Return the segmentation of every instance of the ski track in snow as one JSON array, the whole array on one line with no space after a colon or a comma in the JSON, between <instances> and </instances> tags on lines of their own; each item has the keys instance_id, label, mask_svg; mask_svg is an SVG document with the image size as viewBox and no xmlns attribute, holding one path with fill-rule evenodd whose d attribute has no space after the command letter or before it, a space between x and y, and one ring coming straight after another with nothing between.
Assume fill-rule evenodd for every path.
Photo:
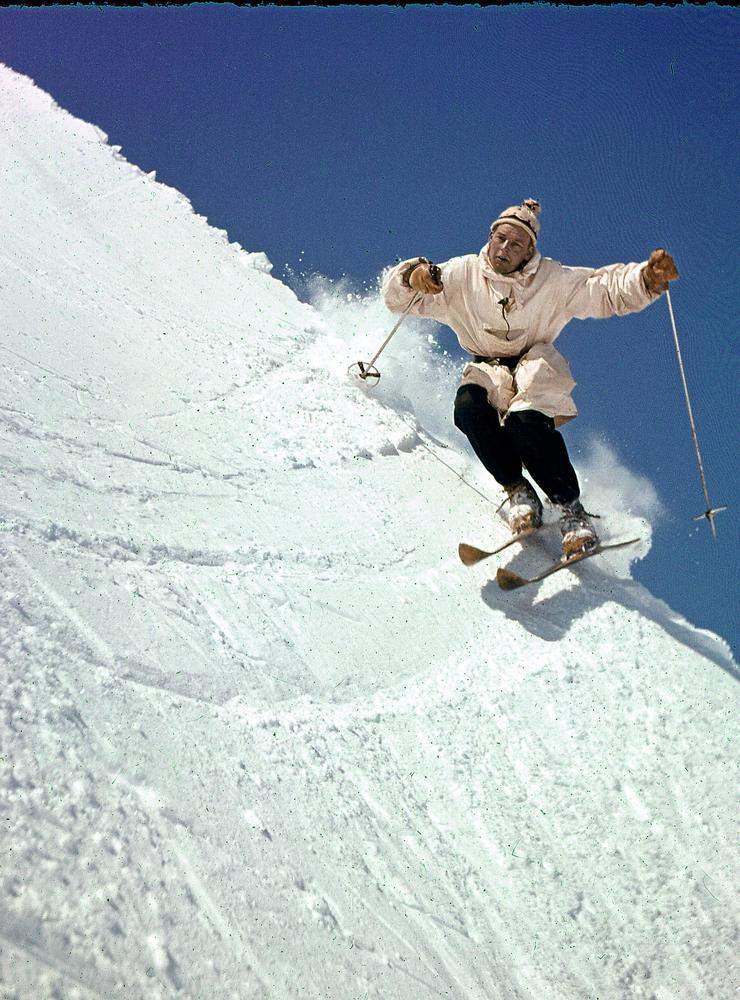
<instances>
[{"instance_id":1,"label":"ski track in snow","mask_svg":"<svg viewBox=\"0 0 740 1000\"><path fill-rule=\"evenodd\" d=\"M455 554L463 530L486 545L505 536L494 509L460 481L468 459L426 430L392 388L372 393L345 377L365 343L343 336L350 314L338 296L318 314L271 277L263 254L248 254L193 214L186 199L128 164L97 129L71 118L27 80L0 66L0 108L8 133L0 152L0 216L4 230L0 431L0 657L4 681L0 695L0 992L8 1000L144 997L343 1000L679 1000L733 996L737 891L730 827L736 669L724 642L684 621L628 577L629 559L649 546L649 530L636 519L612 519L613 534L639 529L642 545L632 555L592 562L512 595L493 584L494 565L462 569ZM506 550L505 563L528 573L557 552L557 537ZM383 326L388 315L371 303L361 317ZM430 354L423 359L432 386L443 377Z\"/></svg>"}]
</instances>

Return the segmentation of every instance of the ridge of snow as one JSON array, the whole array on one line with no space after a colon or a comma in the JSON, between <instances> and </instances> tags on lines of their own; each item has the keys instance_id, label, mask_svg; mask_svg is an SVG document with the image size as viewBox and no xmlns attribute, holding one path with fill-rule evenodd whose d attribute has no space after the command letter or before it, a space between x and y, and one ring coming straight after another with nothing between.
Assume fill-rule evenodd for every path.
<instances>
[{"instance_id":1,"label":"ridge of snow","mask_svg":"<svg viewBox=\"0 0 740 1000\"><path fill-rule=\"evenodd\" d=\"M731 722L738 676L726 643L687 622L629 578L629 557L603 557L519 593L500 593L486 564L466 571L454 555L462 531L473 541L503 537L489 486L445 431L437 404L454 373L409 322L403 349L392 344L376 391L349 381L346 367L377 345L389 317L374 295L360 300L329 292L308 306L272 276L266 255L243 250L192 212L188 199L127 162L99 129L73 119L25 77L0 66L1 363L2 367L0 518L2 700L0 982L7 998L175 997L512 1000L669 1000L729 997L734 960ZM506 560L524 574L556 555L558 539L549 530ZM630 492L629 472L599 482L599 469L613 460L596 445L592 485L609 509L609 489ZM656 496L644 510L606 520L610 531L639 530L645 552Z\"/></svg>"}]
</instances>

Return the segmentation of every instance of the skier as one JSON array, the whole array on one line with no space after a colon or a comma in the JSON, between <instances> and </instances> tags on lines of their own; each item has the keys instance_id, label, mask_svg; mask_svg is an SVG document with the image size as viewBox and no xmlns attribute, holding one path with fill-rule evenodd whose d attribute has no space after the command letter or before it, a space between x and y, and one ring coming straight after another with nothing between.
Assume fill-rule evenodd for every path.
<instances>
[{"instance_id":1,"label":"skier","mask_svg":"<svg viewBox=\"0 0 740 1000\"><path fill-rule=\"evenodd\" d=\"M678 275L672 257L663 249L655 249L647 262L609 265L595 269L565 266L537 251L540 204L532 198L506 209L491 224L488 242L478 253L459 256L437 266L423 256L403 261L387 272L381 285L386 306L393 312L402 312L419 293L410 311L450 326L473 360L466 365L455 399L454 422L466 436L479 459L508 495L508 522L514 535L542 524L542 504L531 483L523 475L523 467L552 503L559 507L563 553L566 558L599 544L593 525L580 500L579 483L558 427L578 415L570 393L575 384L568 365L551 344L571 319L602 318L640 311L660 296Z\"/></svg>"}]
</instances>

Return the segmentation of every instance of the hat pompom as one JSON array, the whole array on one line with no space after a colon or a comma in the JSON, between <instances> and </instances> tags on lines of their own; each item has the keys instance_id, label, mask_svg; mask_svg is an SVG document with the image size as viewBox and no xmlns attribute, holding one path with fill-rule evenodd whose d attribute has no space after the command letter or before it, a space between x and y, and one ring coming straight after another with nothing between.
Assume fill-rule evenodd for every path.
<instances>
[{"instance_id":1,"label":"hat pompom","mask_svg":"<svg viewBox=\"0 0 740 1000\"><path fill-rule=\"evenodd\" d=\"M535 216L539 215L541 208L539 202L534 199L529 198L523 201L522 205L530 210Z\"/></svg>"}]
</instances>

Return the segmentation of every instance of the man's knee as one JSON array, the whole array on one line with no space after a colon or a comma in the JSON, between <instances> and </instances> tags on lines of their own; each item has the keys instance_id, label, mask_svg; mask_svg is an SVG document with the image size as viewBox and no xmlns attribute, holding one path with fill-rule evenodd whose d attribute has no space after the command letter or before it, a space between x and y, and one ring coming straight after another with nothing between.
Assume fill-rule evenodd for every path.
<instances>
[{"instance_id":1,"label":"man's knee","mask_svg":"<svg viewBox=\"0 0 740 1000\"><path fill-rule=\"evenodd\" d=\"M469 427L480 419L482 415L487 415L487 411L491 409L487 399L487 392L482 386L474 385L462 385L457 392L454 407L454 423L465 434Z\"/></svg>"}]
</instances>

